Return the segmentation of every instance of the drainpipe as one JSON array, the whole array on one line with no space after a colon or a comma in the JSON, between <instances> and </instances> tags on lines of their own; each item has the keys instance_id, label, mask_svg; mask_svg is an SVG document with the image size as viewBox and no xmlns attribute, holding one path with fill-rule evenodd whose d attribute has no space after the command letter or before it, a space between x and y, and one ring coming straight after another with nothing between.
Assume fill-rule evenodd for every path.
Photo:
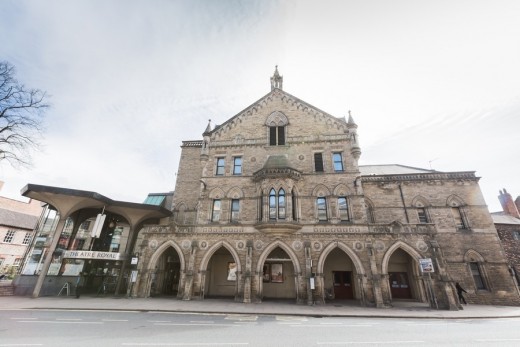
<instances>
[{"instance_id":1,"label":"drainpipe","mask_svg":"<svg viewBox=\"0 0 520 347\"><path fill-rule=\"evenodd\" d=\"M404 196L401 184L398 184L399 189L401 198L403 205L405 213L406 221L408 224L410 223L408 213L405 202L404 197Z\"/></svg>"}]
</instances>

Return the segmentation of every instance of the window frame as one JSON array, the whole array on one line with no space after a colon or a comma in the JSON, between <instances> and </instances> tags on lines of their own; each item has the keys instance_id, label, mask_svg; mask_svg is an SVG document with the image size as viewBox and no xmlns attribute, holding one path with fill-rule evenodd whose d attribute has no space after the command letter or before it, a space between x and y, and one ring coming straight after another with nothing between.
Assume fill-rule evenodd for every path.
<instances>
[{"instance_id":1,"label":"window frame","mask_svg":"<svg viewBox=\"0 0 520 347\"><path fill-rule=\"evenodd\" d=\"M332 160L333 164L334 172L344 172L344 168L343 157L342 152L333 152L332 155ZM337 160L336 156L339 156L339 160ZM337 164L338 165L340 166L338 170Z\"/></svg>"},{"instance_id":2,"label":"window frame","mask_svg":"<svg viewBox=\"0 0 520 347\"><path fill-rule=\"evenodd\" d=\"M426 224L430 223L429 220L429 218L425 207L416 207L419 224Z\"/></svg>"},{"instance_id":3,"label":"window frame","mask_svg":"<svg viewBox=\"0 0 520 347\"><path fill-rule=\"evenodd\" d=\"M324 222L328 221L327 202L327 201L326 197L318 197L317 196L316 201L317 218L319 222ZM320 203L320 200L324 201L322 202L324 203ZM323 206L323 208L320 208L320 206ZM320 212L321 210L321 214ZM323 217L324 214L324 218Z\"/></svg>"},{"instance_id":4,"label":"window frame","mask_svg":"<svg viewBox=\"0 0 520 347\"><path fill-rule=\"evenodd\" d=\"M469 267L471 274L476 290L479 291L488 290L486 283L480 264L477 262L471 262L469 263Z\"/></svg>"},{"instance_id":5,"label":"window frame","mask_svg":"<svg viewBox=\"0 0 520 347\"><path fill-rule=\"evenodd\" d=\"M8 229L3 239L3 243L9 243L9 244L13 243L14 238L16 234L16 230Z\"/></svg>"},{"instance_id":6,"label":"window frame","mask_svg":"<svg viewBox=\"0 0 520 347\"><path fill-rule=\"evenodd\" d=\"M213 199L212 207L211 222L219 222L221 218L222 212L222 203L221 199ZM218 209L217 207L218 204Z\"/></svg>"},{"instance_id":7,"label":"window frame","mask_svg":"<svg viewBox=\"0 0 520 347\"><path fill-rule=\"evenodd\" d=\"M451 208L451 212L454 222L455 226L457 230L465 230L469 229L462 210L460 206L452 206Z\"/></svg>"},{"instance_id":8,"label":"window frame","mask_svg":"<svg viewBox=\"0 0 520 347\"><path fill-rule=\"evenodd\" d=\"M237 156L233 157L233 175L242 175L242 165L243 161L242 160L242 156ZM237 162L237 161L239 161L238 165ZM237 170L238 169L240 170Z\"/></svg>"},{"instance_id":9,"label":"window frame","mask_svg":"<svg viewBox=\"0 0 520 347\"><path fill-rule=\"evenodd\" d=\"M230 221L233 222L237 222L239 221L240 207L240 199L231 199L230 217Z\"/></svg>"},{"instance_id":10,"label":"window frame","mask_svg":"<svg viewBox=\"0 0 520 347\"><path fill-rule=\"evenodd\" d=\"M26 232L26 235L25 233L24 238L22 242L23 245L29 245L32 239L32 233L30 232Z\"/></svg>"},{"instance_id":11,"label":"window frame","mask_svg":"<svg viewBox=\"0 0 520 347\"><path fill-rule=\"evenodd\" d=\"M338 219L342 222L350 222L351 218L350 219L349 206L349 202L347 197L345 196L341 196L337 198L338 215ZM341 204L340 199L344 199L345 204L345 208L341 208ZM344 217L341 215L346 215L346 219L341 218ZM342 212L343 210L343 214Z\"/></svg>"},{"instance_id":12,"label":"window frame","mask_svg":"<svg viewBox=\"0 0 520 347\"><path fill-rule=\"evenodd\" d=\"M225 172L225 157L217 157L216 160L216 166L215 175L218 176L224 176Z\"/></svg>"},{"instance_id":13,"label":"window frame","mask_svg":"<svg viewBox=\"0 0 520 347\"><path fill-rule=\"evenodd\" d=\"M272 146L281 146L286 145L286 126L281 126L278 125L274 126L269 126L269 145Z\"/></svg>"},{"instance_id":14,"label":"window frame","mask_svg":"<svg viewBox=\"0 0 520 347\"><path fill-rule=\"evenodd\" d=\"M323 153L321 152L315 152L314 155L314 172L324 172L323 157ZM321 168L321 170L318 169ZM319 157L319 161L318 160ZM319 163L319 166L318 164ZM320 166L322 167L319 167Z\"/></svg>"}]
</instances>

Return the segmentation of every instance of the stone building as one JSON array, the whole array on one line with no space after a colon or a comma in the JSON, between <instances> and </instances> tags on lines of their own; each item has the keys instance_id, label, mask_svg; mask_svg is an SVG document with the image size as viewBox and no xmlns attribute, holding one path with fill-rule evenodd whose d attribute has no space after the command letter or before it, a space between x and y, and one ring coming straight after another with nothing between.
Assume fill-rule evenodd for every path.
<instances>
[{"instance_id":1,"label":"stone building","mask_svg":"<svg viewBox=\"0 0 520 347\"><path fill-rule=\"evenodd\" d=\"M428 302L434 307L452 309L460 307L454 291L454 282L459 282L467 290L469 303L517 305L520 300L509 272L505 256L474 172L442 172L395 165L359 166L361 152L357 126L352 116L335 117L283 91L283 79L277 69L271 79L270 92L223 123L214 127L209 124L200 139L183 142L173 204L173 216L166 223L145 226L139 233L134 251L140 253L139 274L132 293L139 296L170 295L186 300L210 297L228 297L246 303L274 299L291 299L298 303L312 304L332 300L351 299L367 306L385 307L400 299Z\"/></svg>"},{"instance_id":2,"label":"stone building","mask_svg":"<svg viewBox=\"0 0 520 347\"><path fill-rule=\"evenodd\" d=\"M517 197L514 201L510 193L503 189L498 197L503 210L502 212L495 212L491 214L500 239L509 263L511 275L515 277L517 284L520 284L520 215L519 211L520 203L520 197Z\"/></svg>"},{"instance_id":3,"label":"stone building","mask_svg":"<svg viewBox=\"0 0 520 347\"><path fill-rule=\"evenodd\" d=\"M18 295L55 295L68 283L83 283L83 289L96 293L111 286L114 293L145 297L159 295L188 300L222 296L246 303L283 298L304 304L317 304L334 300L352 300L364 306L387 307L397 300L412 300L429 303L432 307L457 310L460 306L453 286L458 281L468 292L467 299L471 303L517 305L520 301L503 249L474 172L442 172L399 165L358 165L361 153L357 126L352 116L335 117L283 91L283 78L276 69L271 79L270 92L223 123L214 127L209 124L199 139L183 142L175 193L150 194L144 204L115 201L94 192L29 184L23 190L23 195L47 203L21 273L15 282Z\"/></svg>"}]
</instances>

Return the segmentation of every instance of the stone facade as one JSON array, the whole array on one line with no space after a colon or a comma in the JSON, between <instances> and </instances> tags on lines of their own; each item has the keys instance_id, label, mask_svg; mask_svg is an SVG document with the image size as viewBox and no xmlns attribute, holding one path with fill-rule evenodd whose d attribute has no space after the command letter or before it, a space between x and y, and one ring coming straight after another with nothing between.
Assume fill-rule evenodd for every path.
<instances>
[{"instance_id":1,"label":"stone facade","mask_svg":"<svg viewBox=\"0 0 520 347\"><path fill-rule=\"evenodd\" d=\"M468 291L468 302L515 305L520 303L492 220L485 203L474 172L440 172L397 165L359 166L360 149L357 128L352 116L337 118L283 91L282 79L277 70L271 79L271 91L266 95L229 120L213 128L209 125L199 140L183 142L173 204L173 217L162 225L148 225L139 234L135 250L142 256L138 268L140 275L134 288L135 296L175 295L186 300L215 296L226 296L245 303L273 299L292 299L296 302L310 304L343 299L357 300L361 305L384 307L399 299L428 302L434 307L457 310L460 306L453 287L456 280ZM421 271L420 262L431 258L434 272Z\"/></svg>"},{"instance_id":2,"label":"stone facade","mask_svg":"<svg viewBox=\"0 0 520 347\"><path fill-rule=\"evenodd\" d=\"M520 285L520 215L517 208L520 206L520 197L517 197L515 201L513 201L512 196L505 190L500 191L499 200L503 208L503 212L492 213L492 217L494 221L502 246L504 249L510 268L510 273L516 280L517 286Z\"/></svg>"}]
</instances>

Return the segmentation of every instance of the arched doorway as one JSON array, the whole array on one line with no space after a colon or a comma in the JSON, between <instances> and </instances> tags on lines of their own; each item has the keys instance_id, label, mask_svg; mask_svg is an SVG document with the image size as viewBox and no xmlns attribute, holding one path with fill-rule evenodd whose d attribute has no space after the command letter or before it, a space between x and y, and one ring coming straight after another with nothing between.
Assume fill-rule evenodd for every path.
<instances>
[{"instance_id":1,"label":"arched doorway","mask_svg":"<svg viewBox=\"0 0 520 347\"><path fill-rule=\"evenodd\" d=\"M262 293L264 299L296 299L296 294L295 280L296 276L294 267L291 257L282 248L276 247L268 254L263 264L262 281Z\"/></svg>"},{"instance_id":2,"label":"arched doorway","mask_svg":"<svg viewBox=\"0 0 520 347\"><path fill-rule=\"evenodd\" d=\"M388 275L390 291L392 299L414 299L418 298L414 280L415 276L415 261L407 252L400 248L392 253L388 263Z\"/></svg>"},{"instance_id":3,"label":"arched doorway","mask_svg":"<svg viewBox=\"0 0 520 347\"><path fill-rule=\"evenodd\" d=\"M161 295L168 296L175 296L178 294L180 278L181 263L178 252L171 246L164 250L164 251L157 261L155 269L152 273L151 288L150 294L153 296Z\"/></svg>"},{"instance_id":4,"label":"arched doorway","mask_svg":"<svg viewBox=\"0 0 520 347\"><path fill-rule=\"evenodd\" d=\"M349 300L357 298L356 291L357 293L356 282L357 274L353 262L347 254L339 248L336 248L328 254L324 264L323 273L324 288L326 294L326 298L338 300Z\"/></svg>"},{"instance_id":5,"label":"arched doorway","mask_svg":"<svg viewBox=\"0 0 520 347\"><path fill-rule=\"evenodd\" d=\"M226 247L222 246L212 254L207 266L204 278L204 297L215 298L215 297L224 298L235 298L237 292L238 270L238 265L230 251Z\"/></svg>"}]
</instances>

